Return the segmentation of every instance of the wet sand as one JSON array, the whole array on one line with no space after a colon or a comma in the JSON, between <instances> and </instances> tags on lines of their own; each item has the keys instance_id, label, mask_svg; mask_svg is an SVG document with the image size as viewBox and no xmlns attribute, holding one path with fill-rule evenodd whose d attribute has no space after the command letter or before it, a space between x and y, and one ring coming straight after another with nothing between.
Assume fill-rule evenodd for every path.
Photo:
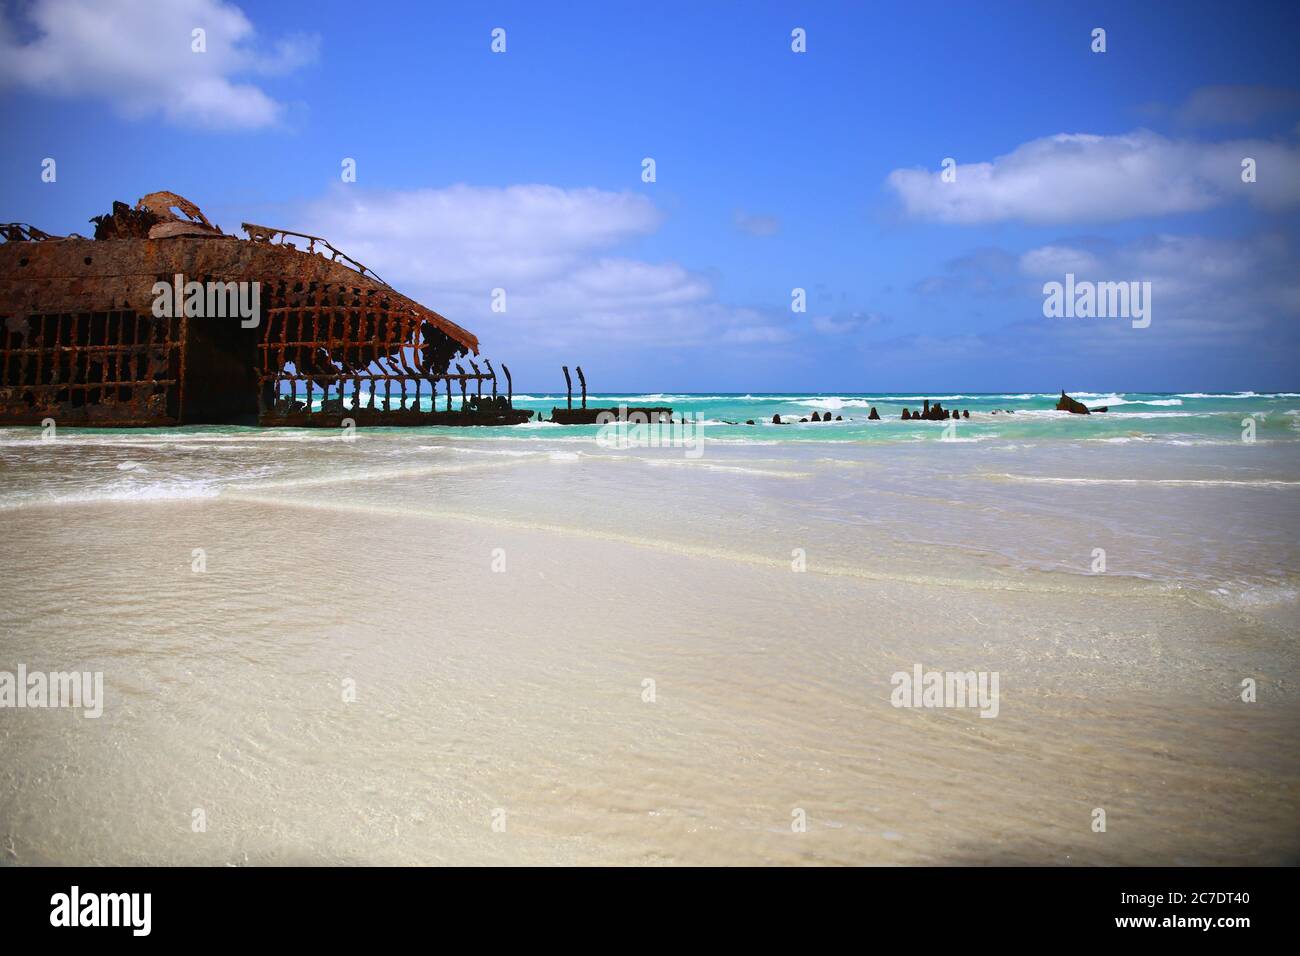
<instances>
[{"instance_id":1,"label":"wet sand","mask_svg":"<svg viewBox=\"0 0 1300 956\"><path fill-rule=\"evenodd\" d=\"M439 453L375 479L255 476L212 497L33 504L3 511L2 667L103 670L107 701L98 721L68 710L0 710L0 859L17 864L437 864L910 864L914 863L1237 864L1295 862L1300 856L1300 708L1293 608L1215 600L1214 592L1122 575L1079 576L979 560L957 548L918 544L912 552L854 525L837 545L801 511L780 507L800 480L761 473L815 468L712 457L708 471L620 462ZM920 663L927 669L999 672L1000 713L990 720L969 709L901 709L890 706L891 675ZM695 481L713 484L715 514L650 523ZM141 451L98 450L109 461L142 461ZM1239 700L1243 677L1258 681L1258 702ZM807 571L792 571L791 550L806 548ZM1092 832L1094 809L1106 810L1106 833ZM205 549L206 571L192 571L193 548Z\"/></svg>"}]
</instances>

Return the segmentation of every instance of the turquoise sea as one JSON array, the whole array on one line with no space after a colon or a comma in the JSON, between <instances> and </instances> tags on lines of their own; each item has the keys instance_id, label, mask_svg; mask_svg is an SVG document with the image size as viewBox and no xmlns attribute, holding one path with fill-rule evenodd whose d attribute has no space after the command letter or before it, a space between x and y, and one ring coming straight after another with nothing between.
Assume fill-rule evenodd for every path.
<instances>
[{"instance_id":1,"label":"turquoise sea","mask_svg":"<svg viewBox=\"0 0 1300 956\"><path fill-rule=\"evenodd\" d=\"M587 428L535 422L521 427L72 429L0 428L0 645L10 666L104 673L105 715L0 715L0 788L0 862L94 864L767 863L1283 864L1297 859L1296 767L1300 765L1300 393L1188 393L1070 393L1107 414L1054 412L1055 394L598 394L591 405L665 405L705 424L703 443L616 446ZM999 673L1003 696L996 721L961 712L923 713L891 706L891 674L923 668ZM972 413L957 423L900 421L926 397ZM1112 832L1103 840L1088 826L1093 806L1113 807ZM518 403L548 415L564 396L530 391ZM793 837L790 808L809 808L809 832ZM207 834L190 831L194 807L210 812ZM510 815L506 834L490 826L497 807ZM1258 684L1258 704L1242 701L1244 679ZM843 420L797 424L817 410Z\"/></svg>"},{"instance_id":2,"label":"turquoise sea","mask_svg":"<svg viewBox=\"0 0 1300 956\"><path fill-rule=\"evenodd\" d=\"M354 442L338 429L199 426L169 429L60 429L54 442L33 427L0 429L0 517L30 507L142 504L304 493L367 508L451 509L485 519L561 527L599 534L654 534L680 546L760 555L773 547L753 526L813 540L824 561L842 568L862 568L868 552L895 568L909 566L928 574L938 553L949 575L963 559L973 575L984 573L993 557L1016 568L1090 574L1094 547L1108 550L1108 575L1157 581L1295 610L1300 589L1300 392L1068 393L1104 413L1081 415L1055 411L1055 393L602 393L588 395L589 407L666 406L704 427L643 433L621 446L595 427L543 422L566 396L539 392L516 394L516 404L540 413L528 424L506 427L358 428ZM903 408L918 409L926 398L971 413L955 422L900 420Z\"/></svg>"},{"instance_id":3,"label":"turquoise sea","mask_svg":"<svg viewBox=\"0 0 1300 956\"><path fill-rule=\"evenodd\" d=\"M664 405L706 424L706 438L736 441L887 442L933 440L942 432L945 422L901 421L902 409L918 410L925 399L971 413L959 421L954 440L976 441L1053 439L1185 443L1238 443L1249 440L1247 418L1253 418L1256 441L1300 441L1300 392L1068 392L1090 408L1107 407L1106 413L1083 416L1054 411L1060 393L995 393L898 391L886 393L755 393L748 394L640 393L591 394L587 397L589 406ZM550 410L567 402L564 394L520 394L515 404L549 418ZM831 423L812 423L812 414L832 415ZM777 415L794 427L773 427L771 421ZM881 421L867 421L872 406L877 409ZM574 430L565 429L578 435L596 429Z\"/></svg>"}]
</instances>

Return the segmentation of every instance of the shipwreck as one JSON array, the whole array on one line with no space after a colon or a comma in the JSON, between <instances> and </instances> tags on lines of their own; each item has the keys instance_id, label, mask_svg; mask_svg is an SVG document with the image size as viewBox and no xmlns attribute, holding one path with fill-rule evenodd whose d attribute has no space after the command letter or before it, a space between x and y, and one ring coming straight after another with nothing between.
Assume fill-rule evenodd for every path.
<instances>
[{"instance_id":1,"label":"shipwreck","mask_svg":"<svg viewBox=\"0 0 1300 956\"><path fill-rule=\"evenodd\" d=\"M371 270L317 236L243 222L243 237L223 233L193 203L173 193L156 191L132 206L115 201L111 212L93 218L94 237L51 235L24 223L0 224L0 424L39 424L50 419L60 425L117 427L215 424L279 426L402 425L502 425L526 422L533 412L515 408L508 366L502 393L491 361L478 365L479 342L471 332L394 290Z\"/></svg>"}]
</instances>

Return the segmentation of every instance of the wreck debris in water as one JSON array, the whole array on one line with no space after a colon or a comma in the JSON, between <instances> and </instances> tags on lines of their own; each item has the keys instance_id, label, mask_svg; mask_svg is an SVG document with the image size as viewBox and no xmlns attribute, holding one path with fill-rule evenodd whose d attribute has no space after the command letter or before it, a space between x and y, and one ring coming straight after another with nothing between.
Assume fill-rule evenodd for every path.
<instances>
[{"instance_id":1,"label":"wreck debris in water","mask_svg":"<svg viewBox=\"0 0 1300 956\"><path fill-rule=\"evenodd\" d=\"M630 421L648 423L669 423L672 419L672 408L667 406L611 407L587 407L587 385L581 366L575 366L581 389L581 407L573 408L573 388L571 375L567 366L562 367L567 389L567 401L565 409L553 407L551 421L558 424L577 425L587 425L613 421Z\"/></svg>"},{"instance_id":2,"label":"wreck debris in water","mask_svg":"<svg viewBox=\"0 0 1300 956\"><path fill-rule=\"evenodd\" d=\"M525 423L533 412L514 408L508 368L504 395L491 362L478 366L479 341L472 333L395 291L370 269L316 236L244 222L244 238L223 233L195 204L173 193L156 191L132 206L115 201L111 213L93 218L95 237L55 236L20 222L0 226L0 424L38 424L46 419L72 426L157 426L203 424L338 426L349 418L357 425L497 425ZM252 285L257 310L245 320L181 303L181 280L207 290L207 305ZM159 310L157 289L176 285L175 308ZM460 404L453 409L453 385L459 386ZM462 356L473 370L454 364Z\"/></svg>"}]
</instances>

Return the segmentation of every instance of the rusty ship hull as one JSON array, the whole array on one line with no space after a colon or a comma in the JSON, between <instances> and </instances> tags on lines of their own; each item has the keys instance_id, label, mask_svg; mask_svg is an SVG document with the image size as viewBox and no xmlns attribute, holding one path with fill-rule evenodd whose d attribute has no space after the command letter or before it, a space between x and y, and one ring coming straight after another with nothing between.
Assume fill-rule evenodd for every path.
<instances>
[{"instance_id":1,"label":"rusty ship hull","mask_svg":"<svg viewBox=\"0 0 1300 956\"><path fill-rule=\"evenodd\" d=\"M5 225L0 250L0 423L114 427L218 424L338 427L347 418L357 425L510 424L525 421L532 413L514 409L511 394L498 395L495 369L477 366L478 340L471 332L398 292L321 238L244 223L245 239L223 234L189 202L167 192L144 197L134 209L117 202L111 215L97 218L96 238L50 236L19 224ZM184 308L184 296L164 296L171 307L159 310L159 292L163 285L181 292L185 282L204 288L257 288L255 315L213 314L200 296L197 310ZM452 361L464 356L475 371L448 371ZM459 386L460 407L453 409L453 385Z\"/></svg>"}]
</instances>

